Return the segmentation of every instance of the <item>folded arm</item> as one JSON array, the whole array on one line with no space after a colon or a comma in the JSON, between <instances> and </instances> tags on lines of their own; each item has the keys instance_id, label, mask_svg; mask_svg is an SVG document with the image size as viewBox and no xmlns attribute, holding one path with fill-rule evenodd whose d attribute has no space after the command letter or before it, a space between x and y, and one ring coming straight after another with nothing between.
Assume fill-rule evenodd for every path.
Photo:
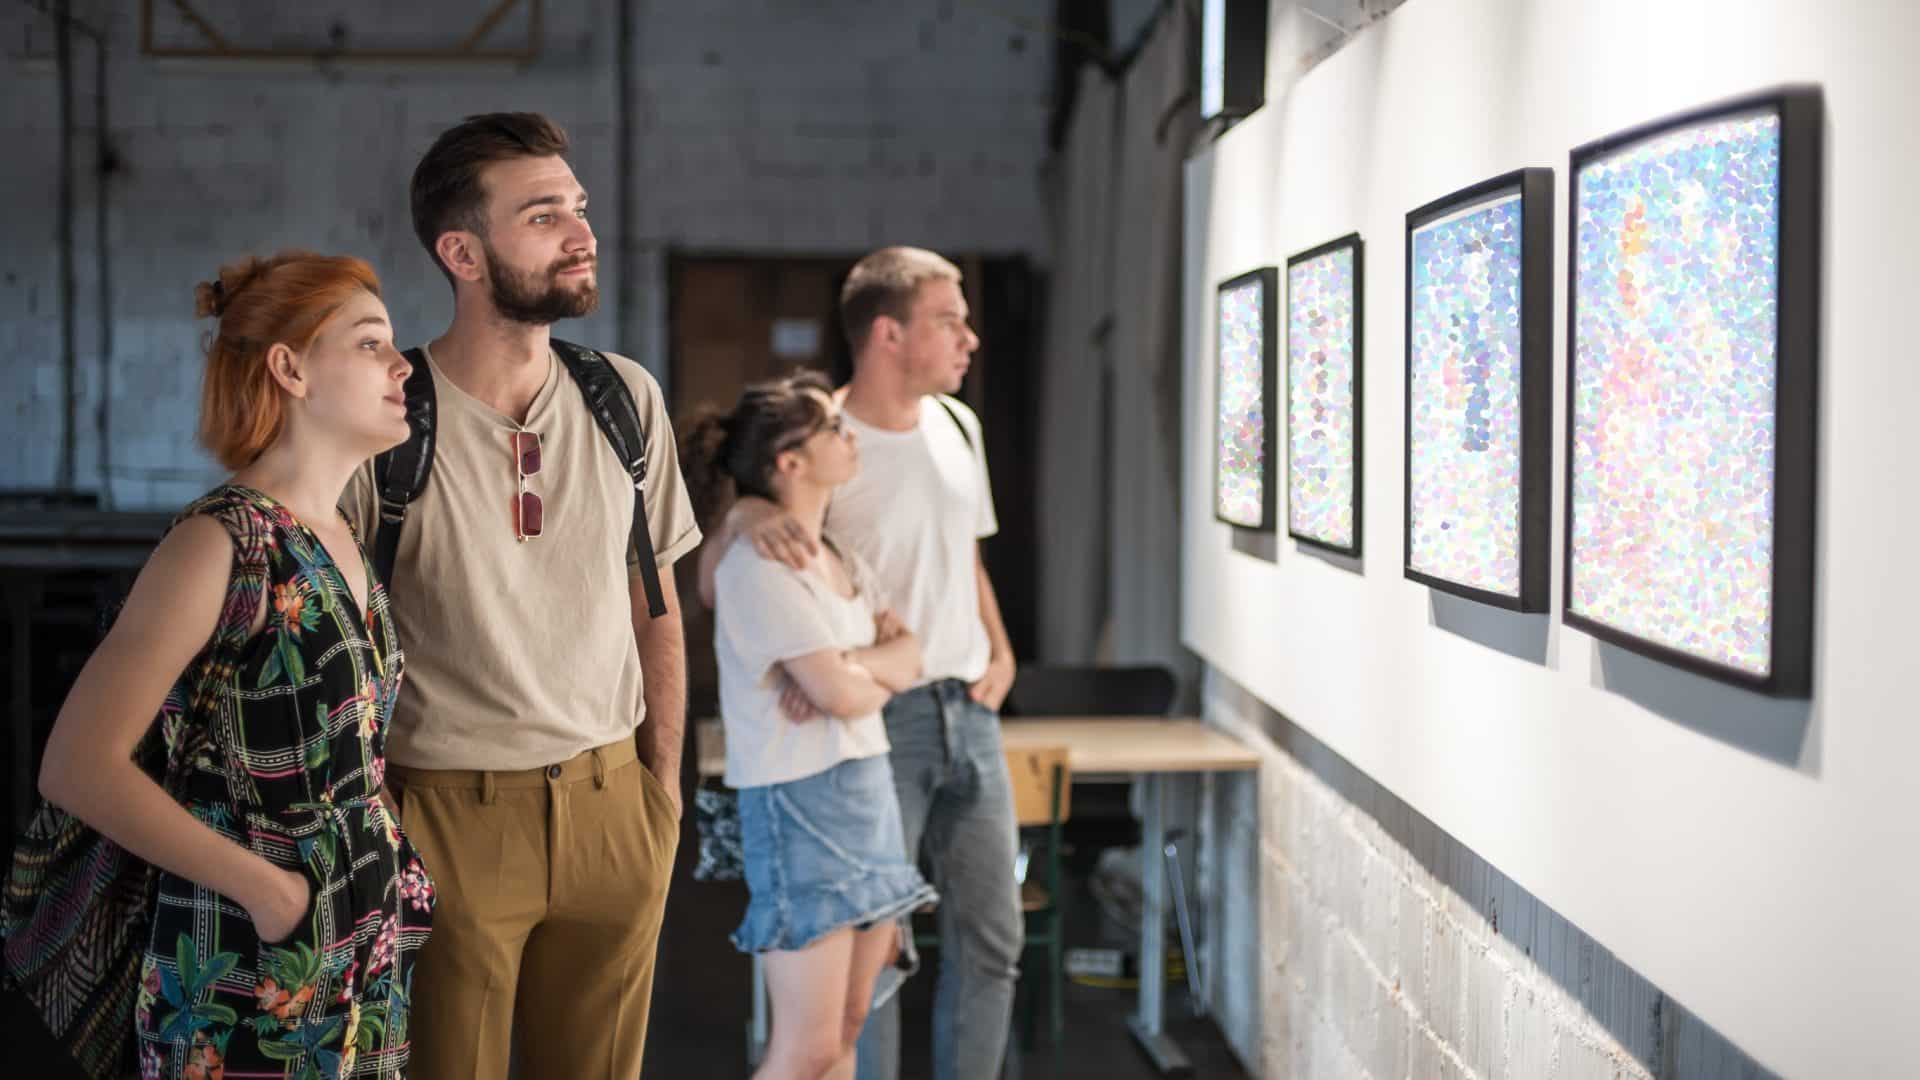
<instances>
[{"instance_id":1,"label":"folded arm","mask_svg":"<svg viewBox=\"0 0 1920 1080\"><path fill-rule=\"evenodd\" d=\"M798 688L821 712L838 717L855 717L878 711L897 693L918 677L920 664L918 646L908 634L886 643L856 650L825 649L787 660L781 665Z\"/></svg>"}]
</instances>

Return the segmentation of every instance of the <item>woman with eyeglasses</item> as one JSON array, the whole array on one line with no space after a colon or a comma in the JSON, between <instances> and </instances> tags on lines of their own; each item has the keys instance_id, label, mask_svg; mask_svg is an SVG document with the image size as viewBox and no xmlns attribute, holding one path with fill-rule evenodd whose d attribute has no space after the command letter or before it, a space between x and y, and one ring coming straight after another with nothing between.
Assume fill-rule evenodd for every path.
<instances>
[{"instance_id":1,"label":"woman with eyeglasses","mask_svg":"<svg viewBox=\"0 0 1920 1080\"><path fill-rule=\"evenodd\" d=\"M181 512L144 567L107 635L79 675L48 740L39 786L45 800L17 854L8 888L7 972L30 986L94 979L81 1004L36 998L49 1025L92 1075L400 1077L408 1059L407 1021L413 956L429 934L434 886L383 797L385 731L401 681L401 656L382 587L336 503L356 467L409 435L403 385L411 367L395 347L377 276L360 259L290 252L232 263L197 290L198 315L218 320L207 341L199 439L234 475ZM61 872L65 852L90 851L91 876ZM106 914L73 922L73 910ZM68 965L48 981L47 964Z\"/></svg>"},{"instance_id":2,"label":"woman with eyeglasses","mask_svg":"<svg viewBox=\"0 0 1920 1080\"><path fill-rule=\"evenodd\" d=\"M705 419L689 431L684 455L693 488L713 507L737 495L755 495L779 504L809 533L821 552L804 571L761 557L750 544L734 544L715 572L715 645L727 750L725 782L738 790L744 867L752 898L733 942L741 951L764 954L774 1022L760 1080L810 1080L854 1076L854 1047L870 1007L898 988L899 967L878 979L907 939L906 917L938 897L906 857L881 710L892 695L913 685L922 667L918 642L884 601L875 577L853 553L838 551L822 534L830 497L859 467L858 449L824 378L806 373L750 387L730 414Z\"/></svg>"}]
</instances>

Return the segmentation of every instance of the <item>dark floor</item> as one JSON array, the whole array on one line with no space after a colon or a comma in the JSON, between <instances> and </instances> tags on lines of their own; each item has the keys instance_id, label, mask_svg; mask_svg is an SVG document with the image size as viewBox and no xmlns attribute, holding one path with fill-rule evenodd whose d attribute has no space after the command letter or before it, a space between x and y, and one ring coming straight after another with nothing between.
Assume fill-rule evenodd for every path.
<instances>
[{"instance_id":1,"label":"dark floor","mask_svg":"<svg viewBox=\"0 0 1920 1080\"><path fill-rule=\"evenodd\" d=\"M659 956L645 1069L646 1077L730 1080L751 1075L745 1060L750 964L727 941L747 902L743 883L705 884L688 877L695 840L690 830L683 836L679 872L671 892ZM1064 1045L1048 1048L1042 1009L1036 1048L1010 1065L1006 1080L1149 1080L1159 1075L1131 1037L1125 1020L1135 1001L1135 989L1105 989L1068 982ZM1192 1061L1195 1080L1244 1080L1247 1076L1211 1020L1192 1018L1184 984L1167 985L1167 1030ZM931 1080L930 1019L936 952L928 951L920 974L903 991L903 1080ZM1086 858L1076 858L1070 867L1067 891L1073 911L1088 913L1068 926L1069 945L1107 945L1126 941L1125 929L1102 924L1085 892ZM1016 1045L1021 1005L1016 1004Z\"/></svg>"}]
</instances>

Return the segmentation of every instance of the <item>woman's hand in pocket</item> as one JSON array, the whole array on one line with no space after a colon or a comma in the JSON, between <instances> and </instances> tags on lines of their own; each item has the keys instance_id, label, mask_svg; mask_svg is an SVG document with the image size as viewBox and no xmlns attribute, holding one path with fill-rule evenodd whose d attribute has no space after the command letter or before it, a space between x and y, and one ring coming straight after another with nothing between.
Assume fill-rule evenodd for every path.
<instances>
[{"instance_id":1,"label":"woman's hand in pocket","mask_svg":"<svg viewBox=\"0 0 1920 1080\"><path fill-rule=\"evenodd\" d=\"M290 937L310 910L311 886L304 874L266 864L268 873L263 876L260 896L246 906L260 940L268 944L281 942Z\"/></svg>"}]
</instances>

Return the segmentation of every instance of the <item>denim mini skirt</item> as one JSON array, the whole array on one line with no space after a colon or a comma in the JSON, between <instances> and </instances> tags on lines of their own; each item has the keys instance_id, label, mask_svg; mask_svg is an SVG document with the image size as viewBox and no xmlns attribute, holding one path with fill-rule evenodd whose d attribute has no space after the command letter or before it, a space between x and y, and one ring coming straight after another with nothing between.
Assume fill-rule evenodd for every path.
<instances>
[{"instance_id":1,"label":"denim mini skirt","mask_svg":"<svg viewBox=\"0 0 1920 1080\"><path fill-rule=\"evenodd\" d=\"M939 898L906 855L901 819L888 755L846 760L820 773L792 781L738 790L743 862L751 899L742 923L732 936L734 946L747 953L800 950L841 927L863 928L888 920L904 922L914 910ZM911 970L911 932L905 934L900 966Z\"/></svg>"}]
</instances>

